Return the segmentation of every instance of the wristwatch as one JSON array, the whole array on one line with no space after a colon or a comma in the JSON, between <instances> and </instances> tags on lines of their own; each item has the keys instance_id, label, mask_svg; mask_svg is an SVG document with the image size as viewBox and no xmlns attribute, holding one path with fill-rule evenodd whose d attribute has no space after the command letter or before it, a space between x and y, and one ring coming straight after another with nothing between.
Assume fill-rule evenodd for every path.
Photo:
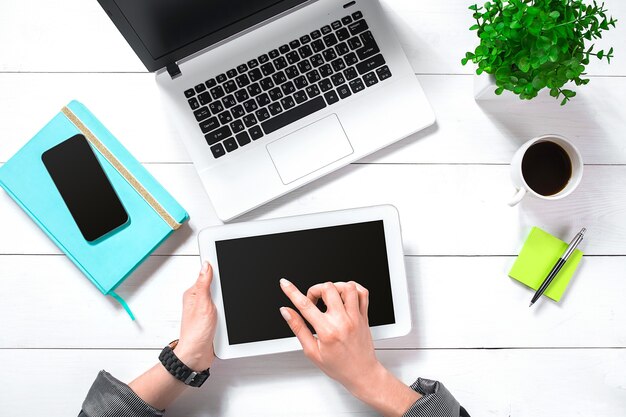
<instances>
[{"instance_id":1,"label":"wristwatch","mask_svg":"<svg viewBox=\"0 0 626 417\"><path fill-rule=\"evenodd\" d=\"M175 355L174 350L178 343L178 339L173 341L163 349L159 356L159 360L168 372L177 379L189 386L194 387L200 387L209 378L210 374L209 369L201 372L197 372L193 370L186 365Z\"/></svg>"}]
</instances>

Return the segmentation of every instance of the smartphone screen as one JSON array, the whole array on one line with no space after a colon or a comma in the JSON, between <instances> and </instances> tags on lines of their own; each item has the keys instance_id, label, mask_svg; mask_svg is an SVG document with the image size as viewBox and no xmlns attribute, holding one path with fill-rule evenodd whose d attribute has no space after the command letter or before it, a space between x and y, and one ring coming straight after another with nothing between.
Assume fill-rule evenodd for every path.
<instances>
[{"instance_id":1,"label":"smartphone screen","mask_svg":"<svg viewBox=\"0 0 626 417\"><path fill-rule=\"evenodd\" d=\"M128 215L90 146L86 138L81 134L77 134L43 153L42 160L54 183L77 225L83 236L87 241L92 242L125 224L128 220Z\"/></svg>"}]
</instances>

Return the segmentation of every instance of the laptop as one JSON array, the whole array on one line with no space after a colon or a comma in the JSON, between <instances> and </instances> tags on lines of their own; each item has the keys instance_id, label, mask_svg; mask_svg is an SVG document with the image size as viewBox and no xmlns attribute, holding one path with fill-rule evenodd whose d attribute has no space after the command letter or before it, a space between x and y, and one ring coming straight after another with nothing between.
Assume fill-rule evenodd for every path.
<instances>
[{"instance_id":1,"label":"laptop","mask_svg":"<svg viewBox=\"0 0 626 417\"><path fill-rule=\"evenodd\" d=\"M219 218L228 221L434 123L435 117L408 61L377 0L340 1L272 0L98 0L148 70L154 73L167 112L174 120Z\"/></svg>"}]
</instances>

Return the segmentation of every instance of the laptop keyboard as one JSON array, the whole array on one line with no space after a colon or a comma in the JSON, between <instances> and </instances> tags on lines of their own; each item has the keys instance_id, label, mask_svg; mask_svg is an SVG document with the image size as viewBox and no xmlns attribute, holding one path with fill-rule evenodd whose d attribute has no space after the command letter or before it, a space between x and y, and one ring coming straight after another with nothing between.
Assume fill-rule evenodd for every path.
<instances>
[{"instance_id":1,"label":"laptop keyboard","mask_svg":"<svg viewBox=\"0 0 626 417\"><path fill-rule=\"evenodd\" d=\"M360 92L392 76L383 56L361 12L358 11L257 57L184 92L193 113L214 157L219 158L298 120Z\"/></svg>"}]
</instances>

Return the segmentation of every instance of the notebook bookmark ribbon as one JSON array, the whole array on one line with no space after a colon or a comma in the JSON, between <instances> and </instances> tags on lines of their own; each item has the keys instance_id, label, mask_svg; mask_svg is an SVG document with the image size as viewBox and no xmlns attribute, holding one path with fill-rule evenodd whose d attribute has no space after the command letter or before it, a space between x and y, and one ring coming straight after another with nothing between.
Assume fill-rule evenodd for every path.
<instances>
[{"instance_id":1,"label":"notebook bookmark ribbon","mask_svg":"<svg viewBox=\"0 0 626 417\"><path fill-rule=\"evenodd\" d=\"M62 113L71 121L86 138L125 179L135 190L154 210L173 230L177 230L181 226L150 193L134 176L90 130L67 106L62 109ZM113 297L119 300L132 317L129 308L119 297Z\"/></svg>"},{"instance_id":2,"label":"notebook bookmark ribbon","mask_svg":"<svg viewBox=\"0 0 626 417\"><path fill-rule=\"evenodd\" d=\"M125 300L113 291L110 291L108 295L109 295L121 304L121 305L133 321L135 321L135 317L133 313L128 305Z\"/></svg>"}]
</instances>

